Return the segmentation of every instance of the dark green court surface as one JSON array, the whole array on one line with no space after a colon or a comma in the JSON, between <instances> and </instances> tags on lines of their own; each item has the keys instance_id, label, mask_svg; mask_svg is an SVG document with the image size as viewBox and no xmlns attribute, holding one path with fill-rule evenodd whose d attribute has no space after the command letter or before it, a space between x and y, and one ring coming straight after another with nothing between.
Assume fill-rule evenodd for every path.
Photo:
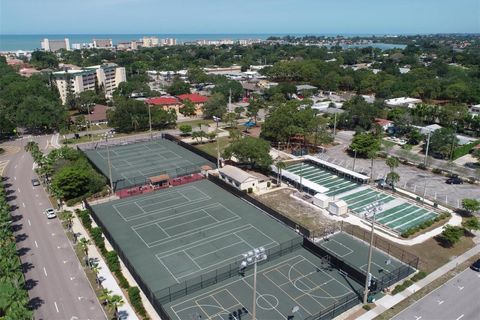
<instances>
[{"instance_id":1,"label":"dark green court surface","mask_svg":"<svg viewBox=\"0 0 480 320\"><path fill-rule=\"evenodd\" d=\"M303 248L299 248L293 252L266 263L258 267L257 276L256 318L260 320L275 319L285 319L289 316L294 315L294 319L303 319L318 314L323 310L347 302L352 306L358 303L362 285L343 275L336 269L332 268L318 257ZM172 319L178 320L191 319L211 319L220 320L237 319L248 320L252 319L253 293L253 268L249 268L244 277L239 275L188 296L176 300L165 305L165 309ZM298 307L298 312L292 313L293 307Z\"/></svg>"},{"instance_id":2,"label":"dark green court surface","mask_svg":"<svg viewBox=\"0 0 480 320\"><path fill-rule=\"evenodd\" d=\"M209 161L186 149L166 139L159 139L152 141L112 146L109 148L110 152L110 159L112 170L112 179L116 190L138 185L145 184L147 179L151 177L166 173L172 177L175 177L197 172L202 165L210 165L212 168L216 166ZM93 164L108 178L109 174L108 169L107 152L106 148L99 149L85 150L84 152Z\"/></svg>"},{"instance_id":3,"label":"dark green court surface","mask_svg":"<svg viewBox=\"0 0 480 320\"><path fill-rule=\"evenodd\" d=\"M151 193L92 206L92 210L113 239L115 244L128 260L138 274L153 292L181 283L237 261L241 254L260 246L268 249L300 237L294 231L276 222L264 213L207 180L203 180L186 185L161 190Z\"/></svg>"}]
</instances>

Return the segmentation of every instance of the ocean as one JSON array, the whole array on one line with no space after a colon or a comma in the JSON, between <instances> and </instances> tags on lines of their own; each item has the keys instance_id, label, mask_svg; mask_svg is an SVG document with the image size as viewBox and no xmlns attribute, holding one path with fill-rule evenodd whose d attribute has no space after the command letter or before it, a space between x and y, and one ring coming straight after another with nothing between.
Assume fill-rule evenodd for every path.
<instances>
[{"instance_id":1,"label":"ocean","mask_svg":"<svg viewBox=\"0 0 480 320\"><path fill-rule=\"evenodd\" d=\"M0 51L34 50L40 48L40 41L45 38L54 39L58 39L69 38L71 46L74 43L91 43L93 38L100 39L112 39L114 44L124 41L134 40L138 40L146 36L155 36L159 38L175 38L180 43L198 40L217 40L228 39L232 40L249 39L257 39L264 40L271 36L284 36L284 34L60 34L16 35L8 35L0 34ZM380 43L376 43L371 45L383 50L397 48L404 48L406 45ZM348 47L365 47L370 45L353 45ZM293 36L304 36L304 34L290 34ZM325 36L336 36L332 34L325 34ZM363 36L361 35L343 35L346 36Z\"/></svg>"}]
</instances>

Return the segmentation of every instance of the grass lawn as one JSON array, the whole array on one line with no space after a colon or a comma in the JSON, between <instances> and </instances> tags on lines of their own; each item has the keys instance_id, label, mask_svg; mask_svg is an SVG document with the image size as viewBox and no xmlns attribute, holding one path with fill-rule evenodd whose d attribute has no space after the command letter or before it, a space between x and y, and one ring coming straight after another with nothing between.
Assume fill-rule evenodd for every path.
<instances>
[{"instance_id":1,"label":"grass lawn","mask_svg":"<svg viewBox=\"0 0 480 320\"><path fill-rule=\"evenodd\" d=\"M192 120L180 122L177 122L176 126L177 128L182 125L190 125L194 129L198 128L199 123L200 124L204 125L210 125L214 124L214 121L210 119L192 119Z\"/></svg>"},{"instance_id":2,"label":"grass lawn","mask_svg":"<svg viewBox=\"0 0 480 320\"><path fill-rule=\"evenodd\" d=\"M215 157L217 157L217 143L215 140L214 142L210 142L208 143L195 145L195 147L201 150L206 152L211 155ZM222 154L223 150L230 144L230 140L229 137L220 137L218 143L220 147L220 154Z\"/></svg>"}]
</instances>

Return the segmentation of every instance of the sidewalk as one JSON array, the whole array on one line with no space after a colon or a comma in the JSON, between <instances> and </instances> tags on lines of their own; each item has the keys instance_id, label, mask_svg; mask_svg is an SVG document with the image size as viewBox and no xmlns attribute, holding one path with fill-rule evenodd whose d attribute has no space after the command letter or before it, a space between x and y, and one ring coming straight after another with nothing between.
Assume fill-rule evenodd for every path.
<instances>
[{"instance_id":1,"label":"sidewalk","mask_svg":"<svg viewBox=\"0 0 480 320\"><path fill-rule=\"evenodd\" d=\"M100 253L92 241L92 243L88 247L89 258L97 262L100 268L98 276L101 281L102 287L112 291L112 294L115 294L121 296L124 302L124 304L118 308L119 319L126 320L137 320L139 319L136 315L115 279L102 257ZM77 216L74 214L73 222L72 227L72 231L78 235L78 239L81 239L83 237L90 239L86 231Z\"/></svg>"},{"instance_id":2,"label":"sidewalk","mask_svg":"<svg viewBox=\"0 0 480 320\"><path fill-rule=\"evenodd\" d=\"M375 302L376 307L361 316L356 319L358 320L368 320L373 319L386 310L390 309L397 304L440 277L454 268L475 255L480 253L480 244L477 244L476 246L438 269L431 273L423 279L415 283L403 291L395 295L387 295Z\"/></svg>"}]
</instances>

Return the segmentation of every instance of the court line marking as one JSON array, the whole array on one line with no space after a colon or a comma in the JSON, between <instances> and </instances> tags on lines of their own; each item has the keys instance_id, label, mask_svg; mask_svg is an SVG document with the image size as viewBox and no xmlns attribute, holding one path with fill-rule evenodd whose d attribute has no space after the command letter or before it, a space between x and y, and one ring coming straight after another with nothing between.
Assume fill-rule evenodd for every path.
<instances>
[{"instance_id":1,"label":"court line marking","mask_svg":"<svg viewBox=\"0 0 480 320\"><path fill-rule=\"evenodd\" d=\"M320 243L321 246L326 248L330 250L331 251L335 252L335 254L342 258L347 256L353 253L354 251L349 247L334 239L329 239L328 242L324 242ZM333 241L346 249L350 251L351 252L341 255L333 249L326 245L327 244L331 242Z\"/></svg>"}]
</instances>

